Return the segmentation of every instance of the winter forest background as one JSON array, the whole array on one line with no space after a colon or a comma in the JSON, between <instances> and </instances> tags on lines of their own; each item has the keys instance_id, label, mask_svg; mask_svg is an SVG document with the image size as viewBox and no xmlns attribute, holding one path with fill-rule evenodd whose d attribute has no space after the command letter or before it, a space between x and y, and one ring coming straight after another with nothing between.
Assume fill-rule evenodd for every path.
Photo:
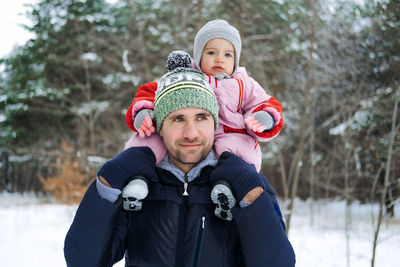
<instances>
[{"instance_id":1,"label":"winter forest background","mask_svg":"<svg viewBox=\"0 0 400 267\"><path fill-rule=\"evenodd\" d=\"M322 201L339 200L344 202L346 220L344 231L348 230L352 218L351 203L376 204L371 232L371 249L367 251L373 265L382 225L392 223L399 227L399 219L394 207L400 204L400 113L398 107L400 96L400 0L394 0L267 0L240 1L236 0L155 0L118 0L111 4L103 0L39 0L36 4L28 6L26 14L33 24L25 27L35 36L0 61L0 192L49 194L58 202L66 204L77 203L102 163L122 150L131 133L125 123L125 113L139 85L156 80L164 74L166 56L173 50L184 50L192 54L194 35L207 20L219 18L226 19L241 31L243 45L241 63L269 94L275 96L283 105L284 127L279 136L271 142L262 144L263 158L262 173L268 178L280 197L289 233L292 225L291 216L296 210L295 199Z\"/></svg>"}]
</instances>

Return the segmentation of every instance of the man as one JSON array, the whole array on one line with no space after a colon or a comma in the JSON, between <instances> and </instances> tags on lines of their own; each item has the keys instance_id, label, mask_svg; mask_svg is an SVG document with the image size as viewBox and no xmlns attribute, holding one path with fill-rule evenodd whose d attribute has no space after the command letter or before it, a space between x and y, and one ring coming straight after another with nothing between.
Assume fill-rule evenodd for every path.
<instances>
[{"instance_id":1,"label":"man","mask_svg":"<svg viewBox=\"0 0 400 267\"><path fill-rule=\"evenodd\" d=\"M193 70L178 69L163 77L156 95L154 110L157 128L169 153L156 168L154 155L148 147L133 147L122 152L102 166L98 172L98 180L90 186L81 203L66 237L64 250L67 266L111 266L125 255L126 266L205 266L209 267L234 266L294 266L295 261L293 249L286 236L283 222L274 193L267 180L256 171L254 167L231 153L224 152L217 163L212 147L218 118L218 104L214 95L203 75ZM213 183L219 180L228 181L241 205L232 209L233 221L222 220L213 214L215 206L209 199ZM122 208L121 191L132 177L145 176L149 184L149 194L143 201L143 208L135 213Z\"/></svg>"}]
</instances>

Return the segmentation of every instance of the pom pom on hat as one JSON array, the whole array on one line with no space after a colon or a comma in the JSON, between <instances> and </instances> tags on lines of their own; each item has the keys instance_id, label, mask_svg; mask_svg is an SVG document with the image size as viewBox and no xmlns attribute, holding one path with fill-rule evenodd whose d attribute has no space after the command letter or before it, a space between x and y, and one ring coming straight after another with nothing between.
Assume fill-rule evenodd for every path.
<instances>
[{"instance_id":1,"label":"pom pom on hat","mask_svg":"<svg viewBox=\"0 0 400 267\"><path fill-rule=\"evenodd\" d=\"M189 54L183 51L172 51L168 56L166 63L166 67L169 72L170 72L177 68L191 68L192 66L192 59Z\"/></svg>"}]
</instances>

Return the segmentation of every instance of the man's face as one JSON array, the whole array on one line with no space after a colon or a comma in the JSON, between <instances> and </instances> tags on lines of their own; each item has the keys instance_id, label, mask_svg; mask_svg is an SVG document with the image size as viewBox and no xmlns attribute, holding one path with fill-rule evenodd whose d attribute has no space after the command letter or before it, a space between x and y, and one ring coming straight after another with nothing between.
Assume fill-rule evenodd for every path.
<instances>
[{"instance_id":1,"label":"man's face","mask_svg":"<svg viewBox=\"0 0 400 267\"><path fill-rule=\"evenodd\" d=\"M182 108L170 113L164 120L160 133L173 163L185 173L187 173L201 161L207 157L212 147L214 140L214 118L208 111L198 108Z\"/></svg>"}]
</instances>

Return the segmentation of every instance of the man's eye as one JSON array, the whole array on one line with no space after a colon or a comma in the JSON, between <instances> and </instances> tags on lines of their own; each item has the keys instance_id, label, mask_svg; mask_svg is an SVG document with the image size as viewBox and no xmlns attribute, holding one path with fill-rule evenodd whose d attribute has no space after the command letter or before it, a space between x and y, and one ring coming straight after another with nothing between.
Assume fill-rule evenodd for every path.
<instances>
[{"instance_id":1,"label":"man's eye","mask_svg":"<svg viewBox=\"0 0 400 267\"><path fill-rule=\"evenodd\" d=\"M205 116L199 116L197 119L200 121L207 120L207 117Z\"/></svg>"},{"instance_id":2,"label":"man's eye","mask_svg":"<svg viewBox=\"0 0 400 267\"><path fill-rule=\"evenodd\" d=\"M183 121L183 119L179 117L175 118L172 120L175 122L179 122Z\"/></svg>"}]
</instances>

